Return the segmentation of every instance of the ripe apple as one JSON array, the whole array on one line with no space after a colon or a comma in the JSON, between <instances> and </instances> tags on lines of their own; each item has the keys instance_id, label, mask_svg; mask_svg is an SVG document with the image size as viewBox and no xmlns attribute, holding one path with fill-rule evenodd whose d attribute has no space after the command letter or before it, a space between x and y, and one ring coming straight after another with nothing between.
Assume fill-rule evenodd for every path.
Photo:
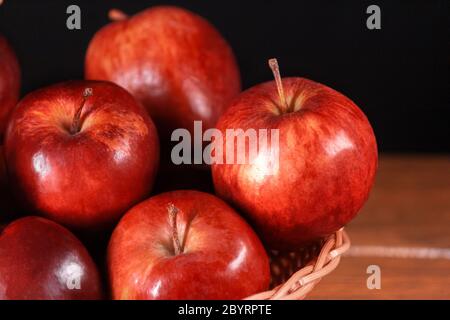
<instances>
[{"instance_id":1,"label":"ripe apple","mask_svg":"<svg viewBox=\"0 0 450 320\"><path fill-rule=\"evenodd\" d=\"M240 299L268 288L270 274L268 257L260 241L252 229L237 213L221 200L212 195L196 191L175 191L158 195L143 202L131 209L122 219L114 231L108 249L108 267L113 299Z\"/></svg>"},{"instance_id":2,"label":"ripe apple","mask_svg":"<svg viewBox=\"0 0 450 320\"><path fill-rule=\"evenodd\" d=\"M4 37L0 35L0 141L2 141L4 133L10 113L16 105L19 98L20 84L20 68L15 54L10 46Z\"/></svg>"},{"instance_id":3,"label":"ripe apple","mask_svg":"<svg viewBox=\"0 0 450 320\"><path fill-rule=\"evenodd\" d=\"M240 92L240 76L233 52L225 40L211 24L201 17L184 9L172 6L156 6L141 12L130 18L115 9L110 12L110 18L116 21L104 27L96 33L88 48L85 61L85 75L87 79L108 80L117 83L133 94L145 107L154 120L163 141L166 142L173 129L182 128L193 130L193 120L203 120L203 128L212 128L231 100Z\"/></svg>"},{"instance_id":4,"label":"ripe apple","mask_svg":"<svg viewBox=\"0 0 450 320\"><path fill-rule=\"evenodd\" d=\"M377 165L377 148L374 133L365 115L352 101L340 93L324 85L302 78L285 78L281 80L275 59L270 62L277 80L258 85L242 93L219 120L217 126L223 133L227 129L277 129L279 136L278 144L279 150L278 166L274 166L269 152L259 154L253 163L235 164L212 164L212 171L216 194L242 210L253 224L268 246L280 250L294 250L307 242L330 234L346 224L357 214L366 200L373 184ZM224 146L228 140L224 134ZM237 140L228 142L232 146Z\"/></svg>"},{"instance_id":5,"label":"ripe apple","mask_svg":"<svg viewBox=\"0 0 450 320\"><path fill-rule=\"evenodd\" d=\"M102 299L102 294L101 284L97 268L86 249L78 239L65 228L47 219L36 217L26 217L15 221L6 226L0 233L0 300L31 300L42 299L46 300L87 299Z\"/></svg>"},{"instance_id":6,"label":"ripe apple","mask_svg":"<svg viewBox=\"0 0 450 320\"><path fill-rule=\"evenodd\" d=\"M58 84L30 93L18 105L10 120L6 136L5 146L6 162L13 186L22 203L28 208L65 225L79 229L91 229L108 227L119 219L129 208L143 199L150 193L155 176L159 159L159 151L157 133L152 121L143 108L126 90L112 83L97 81L71 81Z\"/></svg>"}]
</instances>

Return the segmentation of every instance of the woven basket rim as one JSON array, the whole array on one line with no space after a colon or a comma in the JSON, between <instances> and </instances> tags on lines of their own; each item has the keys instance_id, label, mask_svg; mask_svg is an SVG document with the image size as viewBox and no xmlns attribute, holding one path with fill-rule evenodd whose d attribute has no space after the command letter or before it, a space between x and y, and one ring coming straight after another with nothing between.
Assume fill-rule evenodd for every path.
<instances>
[{"instance_id":1,"label":"woven basket rim","mask_svg":"<svg viewBox=\"0 0 450 320\"><path fill-rule=\"evenodd\" d=\"M336 269L340 262L341 257L350 247L350 238L343 228L341 228L325 240L317 257L313 259L307 264L292 275L287 281L271 290L255 294L244 299L245 300L300 300L305 298L320 281L324 277Z\"/></svg>"}]
</instances>

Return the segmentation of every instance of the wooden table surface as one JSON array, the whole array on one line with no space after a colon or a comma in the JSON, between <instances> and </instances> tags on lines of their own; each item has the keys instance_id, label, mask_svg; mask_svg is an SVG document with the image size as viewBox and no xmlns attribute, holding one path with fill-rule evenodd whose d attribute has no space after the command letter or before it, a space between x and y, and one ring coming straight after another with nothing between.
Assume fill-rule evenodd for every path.
<instances>
[{"instance_id":1,"label":"wooden table surface","mask_svg":"<svg viewBox=\"0 0 450 320\"><path fill-rule=\"evenodd\" d=\"M381 155L376 183L368 201L356 219L345 228L351 238L353 251L351 255L343 257L339 266L333 273L322 280L308 297L308 299L450 299L450 259L449 255L450 245L450 156L412 155ZM437 248L439 253L447 254L447 258L405 258L378 256L372 254L361 256L361 250L367 250L369 246L379 246L387 248L382 251L387 253L394 248L414 248L411 253L420 253L421 248ZM369 275L366 268L372 264L380 267L381 289L367 289L367 280ZM354 250L360 248L360 253Z\"/></svg>"}]
</instances>

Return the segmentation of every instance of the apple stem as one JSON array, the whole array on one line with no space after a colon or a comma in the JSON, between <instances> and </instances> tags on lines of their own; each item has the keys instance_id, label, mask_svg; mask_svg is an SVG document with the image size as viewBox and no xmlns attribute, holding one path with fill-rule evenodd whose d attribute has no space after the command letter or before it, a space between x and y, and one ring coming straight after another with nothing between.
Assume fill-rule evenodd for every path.
<instances>
[{"instance_id":1,"label":"apple stem","mask_svg":"<svg viewBox=\"0 0 450 320\"><path fill-rule=\"evenodd\" d=\"M91 88L85 88L84 92L83 93L83 100L74 117L72 123L70 130L70 133L73 135L79 132L80 131L81 119L81 114L84 106L87 100L87 98L93 95L93 89Z\"/></svg>"},{"instance_id":2,"label":"apple stem","mask_svg":"<svg viewBox=\"0 0 450 320\"><path fill-rule=\"evenodd\" d=\"M285 108L285 111L288 111L289 107L286 100L285 96L281 77L279 69L279 66L276 58L271 58L268 62L271 69L273 73L276 83L279 96L281 105L284 110Z\"/></svg>"},{"instance_id":3,"label":"apple stem","mask_svg":"<svg viewBox=\"0 0 450 320\"><path fill-rule=\"evenodd\" d=\"M177 217L179 210L173 203L170 203L167 208L168 210L171 225L172 229L172 237L174 248L175 255L178 255L182 253L182 246L179 239L178 229L177 222Z\"/></svg>"},{"instance_id":4,"label":"apple stem","mask_svg":"<svg viewBox=\"0 0 450 320\"><path fill-rule=\"evenodd\" d=\"M111 21L121 21L126 20L130 17L127 14L120 10L113 8L115 9L111 9L108 13L108 16Z\"/></svg>"}]
</instances>

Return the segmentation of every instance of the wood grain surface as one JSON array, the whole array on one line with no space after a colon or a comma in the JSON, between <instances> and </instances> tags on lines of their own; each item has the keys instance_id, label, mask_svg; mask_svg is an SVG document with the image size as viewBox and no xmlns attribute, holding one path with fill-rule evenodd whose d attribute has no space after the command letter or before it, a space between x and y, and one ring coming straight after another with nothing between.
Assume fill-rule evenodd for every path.
<instances>
[{"instance_id":1,"label":"wood grain surface","mask_svg":"<svg viewBox=\"0 0 450 320\"><path fill-rule=\"evenodd\" d=\"M413 248L433 248L450 250L450 155L382 155L380 159L376 183L368 201L357 218L348 225L346 229L352 241L352 247L365 248L369 246L379 246L386 247L386 253L392 247ZM402 258L363 256L354 251L355 256L345 256L337 270L323 280L308 297L308 299L450 299L450 260L443 258ZM381 271L381 289L367 289L367 280L369 275L366 268L371 265L378 265Z\"/></svg>"}]
</instances>

